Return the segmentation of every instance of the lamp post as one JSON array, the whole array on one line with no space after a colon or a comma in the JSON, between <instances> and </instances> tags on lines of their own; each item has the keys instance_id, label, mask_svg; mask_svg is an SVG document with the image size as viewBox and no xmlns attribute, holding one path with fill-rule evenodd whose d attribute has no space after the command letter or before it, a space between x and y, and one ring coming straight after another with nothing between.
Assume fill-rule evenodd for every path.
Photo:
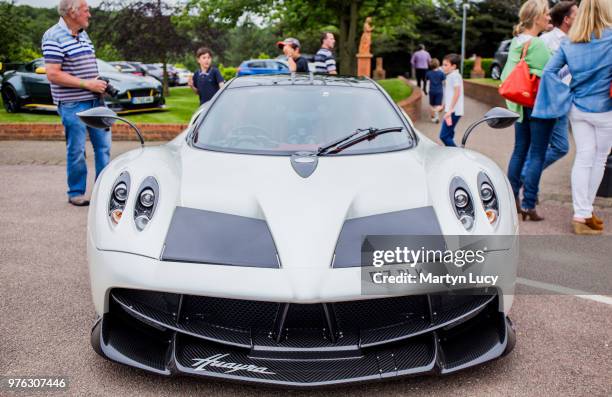
<instances>
[{"instance_id":1,"label":"lamp post","mask_svg":"<svg viewBox=\"0 0 612 397\"><path fill-rule=\"evenodd\" d=\"M463 9L462 26L461 51L461 63L460 67L461 75L463 76L464 63L465 55L465 41L466 29L467 9L469 8L469 4L465 1L462 6Z\"/></svg>"}]
</instances>

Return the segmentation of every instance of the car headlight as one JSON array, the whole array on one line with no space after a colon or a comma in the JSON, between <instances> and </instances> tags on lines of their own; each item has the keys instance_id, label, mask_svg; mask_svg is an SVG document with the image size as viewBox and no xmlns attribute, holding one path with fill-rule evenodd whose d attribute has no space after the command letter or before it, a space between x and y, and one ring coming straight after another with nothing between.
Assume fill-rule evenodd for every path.
<instances>
[{"instance_id":1,"label":"car headlight","mask_svg":"<svg viewBox=\"0 0 612 397\"><path fill-rule=\"evenodd\" d=\"M150 188L146 188L140 193L139 197L139 201L142 206L146 208L148 208L152 207L155 201L155 196L154 191Z\"/></svg>"},{"instance_id":2,"label":"car headlight","mask_svg":"<svg viewBox=\"0 0 612 397\"><path fill-rule=\"evenodd\" d=\"M129 194L130 184L130 176L128 172L124 171L119 176L114 183L109 201L108 213L112 224L117 225L121 219L124 211Z\"/></svg>"},{"instance_id":3,"label":"car headlight","mask_svg":"<svg viewBox=\"0 0 612 397\"><path fill-rule=\"evenodd\" d=\"M127 186L124 182L120 182L115 187L113 191L114 197L117 201L124 202L127 200L128 191L128 187Z\"/></svg>"},{"instance_id":4,"label":"car headlight","mask_svg":"<svg viewBox=\"0 0 612 397\"><path fill-rule=\"evenodd\" d=\"M138 191L138 198L136 201L134 208L134 221L137 228L140 231L144 230L153 218L159 197L159 185L154 177L147 177L142 183Z\"/></svg>"},{"instance_id":5,"label":"car headlight","mask_svg":"<svg viewBox=\"0 0 612 397\"><path fill-rule=\"evenodd\" d=\"M474 224L475 215L473 201L466 183L463 179L456 177L451 181L450 188L450 197L453 208L458 220L459 220L466 230L471 230Z\"/></svg>"},{"instance_id":6,"label":"car headlight","mask_svg":"<svg viewBox=\"0 0 612 397\"><path fill-rule=\"evenodd\" d=\"M480 191L480 196L483 207L488 220L490 224L494 224L499 217L499 209L498 202L495 190L492 183L490 179L484 172L480 172L478 176L478 184Z\"/></svg>"},{"instance_id":7,"label":"car headlight","mask_svg":"<svg viewBox=\"0 0 612 397\"><path fill-rule=\"evenodd\" d=\"M458 208L464 208L468 205L469 201L469 197L467 192L464 190L460 188L459 188L455 191L454 195L454 199L455 205Z\"/></svg>"}]
</instances>

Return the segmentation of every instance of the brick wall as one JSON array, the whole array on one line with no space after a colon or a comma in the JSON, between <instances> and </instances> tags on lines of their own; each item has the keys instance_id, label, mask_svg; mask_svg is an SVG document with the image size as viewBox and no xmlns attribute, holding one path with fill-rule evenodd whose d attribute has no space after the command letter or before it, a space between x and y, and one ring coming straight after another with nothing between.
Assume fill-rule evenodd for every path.
<instances>
[{"instance_id":1,"label":"brick wall","mask_svg":"<svg viewBox=\"0 0 612 397\"><path fill-rule=\"evenodd\" d=\"M413 89L412 94L406 99L399 102L398 104L408 115L413 122L420 120L421 116L421 104L422 92L420 88L410 84L408 79L407 79L402 76L397 77L407 85L411 85Z\"/></svg>"},{"instance_id":2,"label":"brick wall","mask_svg":"<svg viewBox=\"0 0 612 397\"><path fill-rule=\"evenodd\" d=\"M64 132L62 124L30 123L7 123L5 124L0 124L0 140L64 140ZM145 141L167 141L172 139L184 130L187 126L186 124L137 124L142 133ZM136 134L127 124L117 124L112 127L113 140L119 141L134 140L138 139Z\"/></svg>"},{"instance_id":3,"label":"brick wall","mask_svg":"<svg viewBox=\"0 0 612 397\"><path fill-rule=\"evenodd\" d=\"M506 107L506 103L504 99L499 95L497 87L491 85L474 82L468 80L464 80L464 95L470 97L480 102L493 106Z\"/></svg>"}]
</instances>

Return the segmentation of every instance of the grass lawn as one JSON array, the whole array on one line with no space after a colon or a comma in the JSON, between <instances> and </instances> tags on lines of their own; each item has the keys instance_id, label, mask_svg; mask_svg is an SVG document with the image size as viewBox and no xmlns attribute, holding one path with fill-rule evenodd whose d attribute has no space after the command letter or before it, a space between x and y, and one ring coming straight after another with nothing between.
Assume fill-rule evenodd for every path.
<instances>
[{"instance_id":1,"label":"grass lawn","mask_svg":"<svg viewBox=\"0 0 612 397\"><path fill-rule=\"evenodd\" d=\"M199 106L198 96L187 87L172 87L170 96L166 98L166 110L162 111L147 113L127 114L122 116L132 121L138 123L154 123L187 124L193 113ZM60 123L60 117L54 112L40 112L26 111L10 114L0 107L0 123ZM394 101L398 102L410 96L412 92L412 87L407 85L400 79L389 79L377 81L390 95Z\"/></svg>"},{"instance_id":2,"label":"grass lawn","mask_svg":"<svg viewBox=\"0 0 612 397\"><path fill-rule=\"evenodd\" d=\"M199 106L199 101L198 96L187 87L172 87L170 96L166 98L166 107L165 111L146 113L127 114L122 116L132 121L139 123L170 123L187 124L193 113ZM60 123L60 118L55 112L29 111L25 111L18 113L7 113L2 107L0 110L0 123Z\"/></svg>"},{"instance_id":3,"label":"grass lawn","mask_svg":"<svg viewBox=\"0 0 612 397\"><path fill-rule=\"evenodd\" d=\"M484 84L493 86L498 87L501 83L501 81L499 80L495 80L491 78L476 78L472 79L468 79L465 81L467 81Z\"/></svg>"},{"instance_id":4,"label":"grass lawn","mask_svg":"<svg viewBox=\"0 0 612 397\"><path fill-rule=\"evenodd\" d=\"M390 95L394 102L398 102L407 98L411 95L412 91L412 87L406 84L398 78L391 79L379 80L376 82L381 85Z\"/></svg>"}]
</instances>

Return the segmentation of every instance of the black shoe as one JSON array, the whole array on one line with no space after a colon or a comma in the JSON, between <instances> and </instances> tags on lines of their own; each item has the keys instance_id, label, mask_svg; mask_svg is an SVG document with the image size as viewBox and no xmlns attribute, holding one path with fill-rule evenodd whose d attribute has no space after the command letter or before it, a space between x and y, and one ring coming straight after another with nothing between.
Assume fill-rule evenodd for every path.
<instances>
[{"instance_id":1,"label":"black shoe","mask_svg":"<svg viewBox=\"0 0 612 397\"><path fill-rule=\"evenodd\" d=\"M70 197L68 200L69 203L75 206L89 206L90 202L85 196L77 196L73 197Z\"/></svg>"}]
</instances>

